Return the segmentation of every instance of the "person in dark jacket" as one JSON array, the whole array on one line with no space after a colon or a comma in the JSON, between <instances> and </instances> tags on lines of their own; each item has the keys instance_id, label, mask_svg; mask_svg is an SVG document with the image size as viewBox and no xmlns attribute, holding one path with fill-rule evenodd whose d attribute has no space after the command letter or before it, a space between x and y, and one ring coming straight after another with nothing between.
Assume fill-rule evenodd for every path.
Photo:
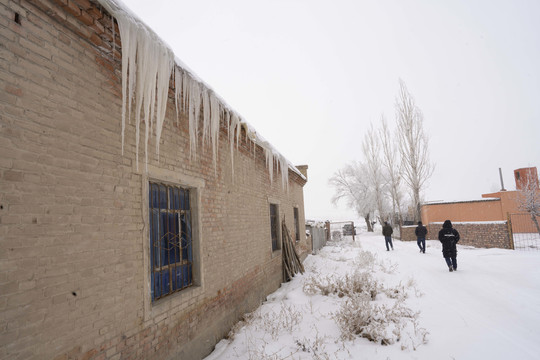
<instances>
[{"instance_id":1,"label":"person in dark jacket","mask_svg":"<svg viewBox=\"0 0 540 360\"><path fill-rule=\"evenodd\" d=\"M446 220L443 224L443 226L439 233L438 237L442 244L442 252L450 272L457 270L457 254L456 243L460 240L460 236L457 230L453 228L450 220Z\"/></svg>"},{"instance_id":2,"label":"person in dark jacket","mask_svg":"<svg viewBox=\"0 0 540 360\"><path fill-rule=\"evenodd\" d=\"M394 251L393 247L391 235L393 234L393 230L391 226L386 221L382 229L383 236L385 237L385 242L387 250L388 252L389 250L389 245Z\"/></svg>"},{"instance_id":3,"label":"person in dark jacket","mask_svg":"<svg viewBox=\"0 0 540 360\"><path fill-rule=\"evenodd\" d=\"M426 227L422 225L422 221L419 221L417 226L415 230L415 234L417 237L417 244L420 249L420 253L425 253L425 241L427 233L428 232Z\"/></svg>"}]
</instances>

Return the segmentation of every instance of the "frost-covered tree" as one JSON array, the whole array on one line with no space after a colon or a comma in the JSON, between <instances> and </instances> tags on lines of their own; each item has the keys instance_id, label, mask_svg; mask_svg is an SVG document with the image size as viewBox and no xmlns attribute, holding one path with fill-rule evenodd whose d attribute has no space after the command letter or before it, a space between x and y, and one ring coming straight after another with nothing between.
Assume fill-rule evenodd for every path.
<instances>
[{"instance_id":1,"label":"frost-covered tree","mask_svg":"<svg viewBox=\"0 0 540 360\"><path fill-rule=\"evenodd\" d=\"M377 133L372 124L371 123L369 130L365 135L362 143L362 147L366 162L367 174L370 186L373 191L378 212L379 222L382 226L386 216L385 206L385 190L386 186L385 179L383 175L383 171L381 159L381 147Z\"/></svg>"},{"instance_id":2,"label":"frost-covered tree","mask_svg":"<svg viewBox=\"0 0 540 360\"><path fill-rule=\"evenodd\" d=\"M525 211L530 214L532 220L535 225L538 232L540 235L540 226L538 222L538 217L540 217L540 190L538 186L538 179L534 179L532 176L532 173L529 172L526 177L526 178L522 180L522 185L519 191L519 202L518 206L521 211Z\"/></svg>"},{"instance_id":3,"label":"frost-covered tree","mask_svg":"<svg viewBox=\"0 0 540 360\"><path fill-rule=\"evenodd\" d=\"M342 200L346 202L346 205L355 210L360 217L364 218L368 231L372 232L373 228L371 222L371 217L376 208L376 203L374 193L371 188L367 174L366 165L358 162L352 162L336 172L329 180L329 184L335 188L335 193L331 201L335 204Z\"/></svg>"},{"instance_id":4,"label":"frost-covered tree","mask_svg":"<svg viewBox=\"0 0 540 360\"><path fill-rule=\"evenodd\" d=\"M420 220L421 216L420 211L421 193L427 180L431 177L435 166L429 161L428 140L423 128L423 115L420 109L416 105L413 97L408 91L404 82L400 79L400 87L399 94L396 100L396 116L399 145L401 160L403 167L403 179L405 183L410 190L415 213L415 221Z\"/></svg>"},{"instance_id":5,"label":"frost-covered tree","mask_svg":"<svg viewBox=\"0 0 540 360\"><path fill-rule=\"evenodd\" d=\"M403 195L401 187L402 183L402 163L399 158L399 145L396 138L392 136L384 115L381 115L381 126L379 130L379 136L382 152L382 162L388 190L392 201L392 215L398 214L398 221L400 225L403 224L403 220L401 208L403 201Z\"/></svg>"}]
</instances>

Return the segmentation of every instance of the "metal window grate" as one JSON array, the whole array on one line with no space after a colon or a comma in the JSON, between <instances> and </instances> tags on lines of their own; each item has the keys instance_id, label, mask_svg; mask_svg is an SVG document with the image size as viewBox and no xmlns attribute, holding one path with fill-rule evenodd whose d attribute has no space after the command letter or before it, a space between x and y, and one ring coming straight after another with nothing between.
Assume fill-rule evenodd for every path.
<instances>
[{"instance_id":1,"label":"metal window grate","mask_svg":"<svg viewBox=\"0 0 540 360\"><path fill-rule=\"evenodd\" d=\"M193 284L193 258L190 195L190 190L185 188L152 182L149 185L149 218L151 269L151 292L152 302L178 291L185 289Z\"/></svg>"}]
</instances>

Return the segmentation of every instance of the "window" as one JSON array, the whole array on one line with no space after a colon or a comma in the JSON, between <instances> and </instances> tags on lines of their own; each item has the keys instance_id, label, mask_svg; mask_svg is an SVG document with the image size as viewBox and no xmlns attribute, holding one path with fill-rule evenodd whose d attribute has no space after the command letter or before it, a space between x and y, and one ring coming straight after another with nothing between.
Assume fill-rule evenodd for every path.
<instances>
[{"instance_id":1,"label":"window","mask_svg":"<svg viewBox=\"0 0 540 360\"><path fill-rule=\"evenodd\" d=\"M280 249L279 238L279 223L278 206L275 204L270 204L270 219L271 231L272 247L272 251L275 251Z\"/></svg>"},{"instance_id":2,"label":"window","mask_svg":"<svg viewBox=\"0 0 540 360\"><path fill-rule=\"evenodd\" d=\"M151 297L154 301L193 285L193 258L190 195L190 190L185 188L150 182L149 187L149 225L150 237Z\"/></svg>"},{"instance_id":3,"label":"window","mask_svg":"<svg viewBox=\"0 0 540 360\"><path fill-rule=\"evenodd\" d=\"M298 208L296 207L293 208L294 216L294 221L295 235L295 239L296 241L300 241L300 234L299 221L299 217Z\"/></svg>"}]
</instances>

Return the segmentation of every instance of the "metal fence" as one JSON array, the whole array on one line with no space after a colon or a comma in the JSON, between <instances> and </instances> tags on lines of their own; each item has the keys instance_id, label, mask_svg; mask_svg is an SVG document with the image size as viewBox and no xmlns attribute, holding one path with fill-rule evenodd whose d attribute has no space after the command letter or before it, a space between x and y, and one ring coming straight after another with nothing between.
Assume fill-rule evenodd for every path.
<instances>
[{"instance_id":1,"label":"metal fence","mask_svg":"<svg viewBox=\"0 0 540 360\"><path fill-rule=\"evenodd\" d=\"M534 222L530 214L522 213L518 214L510 214L509 218L511 226L512 237L514 244L514 249L524 251L540 251L540 229L537 227L540 222L540 218L537 216Z\"/></svg>"},{"instance_id":2,"label":"metal fence","mask_svg":"<svg viewBox=\"0 0 540 360\"><path fill-rule=\"evenodd\" d=\"M323 226L319 226L310 224L306 224L306 230L310 233L312 241L312 251L314 254L316 253L326 245L327 237L326 232L326 228Z\"/></svg>"},{"instance_id":3,"label":"metal fence","mask_svg":"<svg viewBox=\"0 0 540 360\"><path fill-rule=\"evenodd\" d=\"M355 239L356 231L353 221L345 221L341 222L330 222L330 234L331 240L336 241L341 240L347 236L351 236L354 241Z\"/></svg>"}]
</instances>

